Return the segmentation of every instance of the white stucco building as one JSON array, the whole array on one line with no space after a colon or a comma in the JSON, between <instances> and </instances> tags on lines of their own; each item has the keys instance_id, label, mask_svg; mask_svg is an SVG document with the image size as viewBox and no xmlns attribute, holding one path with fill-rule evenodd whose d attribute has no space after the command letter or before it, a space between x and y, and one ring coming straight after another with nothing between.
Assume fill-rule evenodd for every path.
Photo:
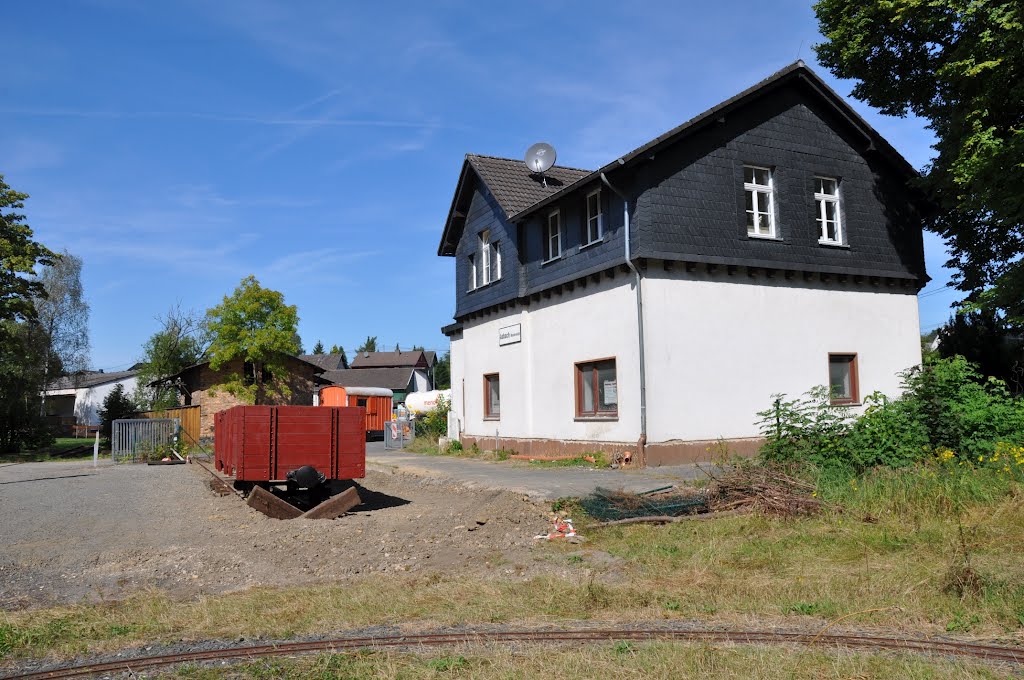
<instances>
[{"instance_id":1,"label":"white stucco building","mask_svg":"<svg viewBox=\"0 0 1024 680\"><path fill-rule=\"evenodd\" d=\"M50 384L44 392L46 415L58 419L63 423L82 425L100 425L99 411L102 407L104 400L118 385L122 385L126 394L130 396L134 393L137 382L137 371L131 370L118 372L89 371L71 376L65 376Z\"/></svg>"},{"instance_id":2,"label":"white stucco building","mask_svg":"<svg viewBox=\"0 0 1024 680\"><path fill-rule=\"evenodd\" d=\"M831 385L835 402L857 409L870 392L899 393L899 372L921 362L916 292L925 284L919 200L909 186L914 170L836 94L799 62L595 172L555 166L539 178L520 161L470 155L465 159L438 253L456 258L456 320L444 329L451 341L452 406L463 442L539 455L601 450L632 455L651 465L711 458L719 440L738 453L753 453L759 444L756 412L770 408L775 393L795 396L819 385Z\"/></svg>"}]
</instances>

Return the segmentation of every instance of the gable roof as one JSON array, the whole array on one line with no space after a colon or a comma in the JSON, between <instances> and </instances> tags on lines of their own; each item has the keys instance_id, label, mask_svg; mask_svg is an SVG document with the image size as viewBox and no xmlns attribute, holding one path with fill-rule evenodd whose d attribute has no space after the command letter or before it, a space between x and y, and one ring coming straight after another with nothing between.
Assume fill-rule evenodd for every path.
<instances>
[{"instance_id":1,"label":"gable roof","mask_svg":"<svg viewBox=\"0 0 1024 680\"><path fill-rule=\"evenodd\" d=\"M408 350L399 352L361 352L354 356L350 363L351 369L359 369L393 367L413 367L421 364L426 365L425 353L420 350Z\"/></svg>"},{"instance_id":2,"label":"gable roof","mask_svg":"<svg viewBox=\"0 0 1024 680\"><path fill-rule=\"evenodd\" d=\"M397 391L406 391L412 379L413 367L391 367L389 368L364 368L360 369L352 368L348 369L325 371L321 377L332 384L347 387L374 387L385 388Z\"/></svg>"},{"instance_id":3,"label":"gable roof","mask_svg":"<svg viewBox=\"0 0 1024 680\"><path fill-rule=\"evenodd\" d=\"M530 172L524 161L484 155L467 154L465 158L438 250L438 255L452 255L461 235L471 196L466 187L475 177L481 181L510 220L523 211L591 175L592 171L555 165L541 176Z\"/></svg>"},{"instance_id":4,"label":"gable roof","mask_svg":"<svg viewBox=\"0 0 1024 680\"><path fill-rule=\"evenodd\" d=\"M643 161L664 147L677 142L727 114L782 86L795 80L807 85L813 93L867 139L869 149L877 151L908 176L918 176L916 169L876 131L838 94L802 61L798 60L750 87L592 172L566 168L570 173L562 178L564 185L553 191L537 191L530 188L530 173L522 162L468 154L438 249L438 255L454 255L466 216L459 222L458 203L466 180L467 168L472 167L505 210L509 219L519 220L559 199L579 187L600 180L602 174ZM535 199L528 205L523 204L530 199Z\"/></svg>"},{"instance_id":5,"label":"gable roof","mask_svg":"<svg viewBox=\"0 0 1024 680\"><path fill-rule=\"evenodd\" d=\"M49 383L46 388L47 391L94 387L100 385L124 380L136 376L138 372L137 369L117 372L88 371L73 375L64 376Z\"/></svg>"},{"instance_id":6,"label":"gable roof","mask_svg":"<svg viewBox=\"0 0 1024 680\"><path fill-rule=\"evenodd\" d=\"M338 353L331 354L326 353L320 354L299 355L299 359L317 366L324 370L337 370L343 368L341 359L342 355Z\"/></svg>"},{"instance_id":7,"label":"gable roof","mask_svg":"<svg viewBox=\"0 0 1024 680\"><path fill-rule=\"evenodd\" d=\"M524 161L483 155L467 154L467 161L479 175L494 197L510 219L523 210L575 183L582 178L591 175L592 171L555 165L543 174L543 178L538 173L530 173Z\"/></svg>"},{"instance_id":8,"label":"gable roof","mask_svg":"<svg viewBox=\"0 0 1024 680\"><path fill-rule=\"evenodd\" d=\"M176 380L195 370L210 364L210 360L206 360L184 368L176 374L172 375L152 381L148 386L152 387L158 384ZM303 356L295 356L287 354L281 354L285 361L293 361L308 365L318 369L318 373L313 378L314 382L322 382L319 372L324 369L316 363L308 360Z\"/></svg>"}]
</instances>

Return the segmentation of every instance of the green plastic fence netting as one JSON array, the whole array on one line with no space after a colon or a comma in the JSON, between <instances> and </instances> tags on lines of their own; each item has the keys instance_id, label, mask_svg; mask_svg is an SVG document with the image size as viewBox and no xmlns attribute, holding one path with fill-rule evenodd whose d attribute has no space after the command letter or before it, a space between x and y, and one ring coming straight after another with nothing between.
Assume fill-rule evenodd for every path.
<instances>
[{"instance_id":1,"label":"green plastic fence netting","mask_svg":"<svg viewBox=\"0 0 1024 680\"><path fill-rule=\"evenodd\" d=\"M653 496L651 491L638 494L616 491L598 487L594 492L580 500L580 505L591 517L603 521L611 521L630 518L650 516L678 516L708 512L708 499L704 493L692 494L664 493Z\"/></svg>"}]
</instances>

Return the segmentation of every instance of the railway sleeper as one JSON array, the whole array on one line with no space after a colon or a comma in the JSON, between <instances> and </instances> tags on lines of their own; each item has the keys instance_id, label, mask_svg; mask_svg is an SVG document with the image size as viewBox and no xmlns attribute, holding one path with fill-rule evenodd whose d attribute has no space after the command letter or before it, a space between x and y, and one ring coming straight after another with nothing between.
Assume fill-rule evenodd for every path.
<instances>
[{"instance_id":1,"label":"railway sleeper","mask_svg":"<svg viewBox=\"0 0 1024 680\"><path fill-rule=\"evenodd\" d=\"M280 519L336 519L362 503L357 490L354 486L332 495L331 486L323 475L310 466L306 466L288 474L288 478L283 486L269 483L255 483L248 487L247 505L273 518Z\"/></svg>"}]
</instances>

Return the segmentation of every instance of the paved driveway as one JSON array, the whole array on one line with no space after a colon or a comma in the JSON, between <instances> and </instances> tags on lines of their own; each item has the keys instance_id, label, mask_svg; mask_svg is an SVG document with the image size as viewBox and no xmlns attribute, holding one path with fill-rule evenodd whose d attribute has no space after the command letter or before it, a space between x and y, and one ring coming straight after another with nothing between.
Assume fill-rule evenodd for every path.
<instances>
[{"instance_id":1,"label":"paved driveway","mask_svg":"<svg viewBox=\"0 0 1024 680\"><path fill-rule=\"evenodd\" d=\"M620 470L585 468L552 468L534 467L524 463L483 461L447 456L431 456L403 451L386 450L382 442L367 443L367 465L380 470L395 469L414 474L447 478L472 487L510 491L528 496L535 500L548 501L569 496L585 496L600 487L637 492L649 490L671 484L707 478L705 474L697 465L668 466L639 470Z\"/></svg>"}]
</instances>

